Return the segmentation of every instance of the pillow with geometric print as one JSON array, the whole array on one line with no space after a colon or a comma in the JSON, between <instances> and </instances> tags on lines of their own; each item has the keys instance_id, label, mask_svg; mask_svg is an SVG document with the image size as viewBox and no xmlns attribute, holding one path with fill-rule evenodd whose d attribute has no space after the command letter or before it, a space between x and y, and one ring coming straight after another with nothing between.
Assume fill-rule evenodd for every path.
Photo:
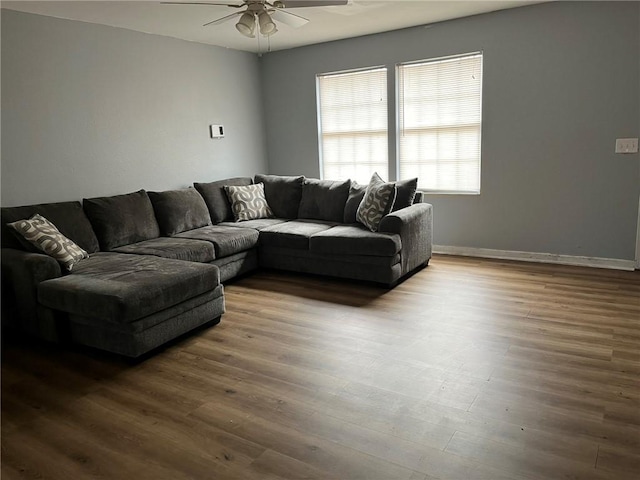
<instances>
[{"instance_id":1,"label":"pillow with geometric print","mask_svg":"<svg viewBox=\"0 0 640 480\"><path fill-rule=\"evenodd\" d=\"M264 183L258 183L244 186L223 186L226 191L234 217L235 222L267 218L275 218L273 212L268 204L265 196Z\"/></svg>"},{"instance_id":2,"label":"pillow with geometric print","mask_svg":"<svg viewBox=\"0 0 640 480\"><path fill-rule=\"evenodd\" d=\"M373 232L377 232L381 219L391 211L395 200L396 192L396 188L394 183L384 182L377 173L374 173L367 187L363 198L356 212L356 220Z\"/></svg>"},{"instance_id":3,"label":"pillow with geometric print","mask_svg":"<svg viewBox=\"0 0 640 480\"><path fill-rule=\"evenodd\" d=\"M65 268L70 272L74 265L83 259L89 257L88 253L71 240L58 231L55 225L39 214L35 214L30 219L20 220L6 225L11 228L20 236L39 250L55 259Z\"/></svg>"}]
</instances>

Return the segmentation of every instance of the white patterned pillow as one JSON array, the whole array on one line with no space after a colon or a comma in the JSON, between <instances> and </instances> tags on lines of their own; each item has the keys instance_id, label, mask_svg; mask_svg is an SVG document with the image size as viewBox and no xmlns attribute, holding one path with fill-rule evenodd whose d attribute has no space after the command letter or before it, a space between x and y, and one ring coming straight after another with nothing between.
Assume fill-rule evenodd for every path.
<instances>
[{"instance_id":1,"label":"white patterned pillow","mask_svg":"<svg viewBox=\"0 0 640 480\"><path fill-rule=\"evenodd\" d=\"M265 196L263 183L242 186L225 186L224 188L231 204L231 208L236 222L265 218L273 218L274 214L268 204Z\"/></svg>"},{"instance_id":2,"label":"white patterned pillow","mask_svg":"<svg viewBox=\"0 0 640 480\"><path fill-rule=\"evenodd\" d=\"M55 225L39 214L35 214L29 219L22 220L6 224L27 241L41 251L55 259L64 267L70 272L74 265L81 260L89 257L88 253L71 240L58 231Z\"/></svg>"},{"instance_id":3,"label":"white patterned pillow","mask_svg":"<svg viewBox=\"0 0 640 480\"><path fill-rule=\"evenodd\" d=\"M373 232L377 231L379 224L382 219L391 209L395 200L396 190L394 183L387 183L383 181L377 173L374 173L366 190L363 198L356 212L356 220L361 223Z\"/></svg>"}]
</instances>

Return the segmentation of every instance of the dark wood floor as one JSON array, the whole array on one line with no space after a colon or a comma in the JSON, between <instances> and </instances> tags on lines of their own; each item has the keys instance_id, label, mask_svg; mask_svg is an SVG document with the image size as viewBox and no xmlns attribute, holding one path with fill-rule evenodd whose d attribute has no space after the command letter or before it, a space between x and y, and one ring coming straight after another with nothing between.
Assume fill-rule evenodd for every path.
<instances>
[{"instance_id":1,"label":"dark wood floor","mask_svg":"<svg viewBox=\"0 0 640 480\"><path fill-rule=\"evenodd\" d=\"M391 291L337 280L268 272L258 273L227 287L227 312L219 325L189 337L134 367L104 354L17 342L4 346L2 367L2 479L27 478L68 479L433 479L640 479L640 273L436 256L431 265Z\"/></svg>"}]
</instances>

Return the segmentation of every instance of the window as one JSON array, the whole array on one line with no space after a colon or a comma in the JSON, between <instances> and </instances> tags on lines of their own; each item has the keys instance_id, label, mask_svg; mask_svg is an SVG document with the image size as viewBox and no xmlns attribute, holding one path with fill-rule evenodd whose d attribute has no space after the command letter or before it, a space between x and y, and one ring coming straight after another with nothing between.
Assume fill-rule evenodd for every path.
<instances>
[{"instance_id":1,"label":"window","mask_svg":"<svg viewBox=\"0 0 640 480\"><path fill-rule=\"evenodd\" d=\"M482 52L466 55L398 65L397 69L398 87L398 143L399 157L398 162L400 179L419 177L419 189L447 193L480 193L482 73Z\"/></svg>"},{"instance_id":2,"label":"window","mask_svg":"<svg viewBox=\"0 0 640 480\"><path fill-rule=\"evenodd\" d=\"M388 170L387 107L387 68L375 68L366 70L321 75L317 76L320 157L322 178L334 180L346 179L350 178L364 184L368 183L372 174L377 171L385 177Z\"/></svg>"}]
</instances>

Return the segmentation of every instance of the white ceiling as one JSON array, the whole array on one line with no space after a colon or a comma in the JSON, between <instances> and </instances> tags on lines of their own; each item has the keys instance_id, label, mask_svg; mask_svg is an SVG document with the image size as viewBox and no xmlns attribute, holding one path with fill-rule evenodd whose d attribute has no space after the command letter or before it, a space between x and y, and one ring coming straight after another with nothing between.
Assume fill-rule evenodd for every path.
<instances>
[{"instance_id":1,"label":"white ceiling","mask_svg":"<svg viewBox=\"0 0 640 480\"><path fill-rule=\"evenodd\" d=\"M157 1L1 1L3 8L55 17L107 25L240 50L255 52L273 51L426 24L541 2L522 0L500 1L447 1L413 0L396 1L380 0L351 0L347 6L299 8L290 10L310 20L307 24L296 29L277 22L279 32L268 38L263 37L251 39L237 33L234 20L218 25L203 27L205 23L237 11L226 6L192 5L164 5ZM230 3L238 3L242 0L230 0Z\"/></svg>"}]
</instances>

